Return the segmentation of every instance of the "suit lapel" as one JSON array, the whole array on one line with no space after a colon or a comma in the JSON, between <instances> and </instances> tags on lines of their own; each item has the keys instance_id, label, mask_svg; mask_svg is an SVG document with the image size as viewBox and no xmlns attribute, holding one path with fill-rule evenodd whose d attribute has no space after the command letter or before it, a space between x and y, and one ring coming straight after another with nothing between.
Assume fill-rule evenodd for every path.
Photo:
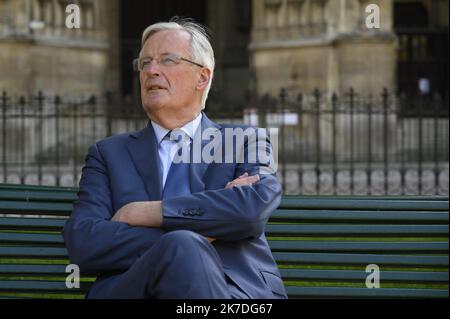
<instances>
[{"instance_id":1,"label":"suit lapel","mask_svg":"<svg viewBox=\"0 0 450 319\"><path fill-rule=\"evenodd\" d=\"M144 183L147 192L151 200L160 200L162 195L161 184L161 171L159 162L158 147L156 137L152 126L149 122L146 128L136 133L130 134L130 140L127 146L128 150L136 168Z\"/></svg>"},{"instance_id":2,"label":"suit lapel","mask_svg":"<svg viewBox=\"0 0 450 319\"><path fill-rule=\"evenodd\" d=\"M204 131L209 128L215 128L220 130L221 126L215 123L208 118L205 113L202 112L202 119L200 128L196 132L191 150L191 160L193 159L192 156L196 156L196 161L190 165L190 186L192 194L193 193L202 191L206 188L202 179L205 172L209 165L208 163L204 163L201 159L201 154L203 149L205 145L209 143L209 140L202 140L201 138Z\"/></svg>"}]
</instances>

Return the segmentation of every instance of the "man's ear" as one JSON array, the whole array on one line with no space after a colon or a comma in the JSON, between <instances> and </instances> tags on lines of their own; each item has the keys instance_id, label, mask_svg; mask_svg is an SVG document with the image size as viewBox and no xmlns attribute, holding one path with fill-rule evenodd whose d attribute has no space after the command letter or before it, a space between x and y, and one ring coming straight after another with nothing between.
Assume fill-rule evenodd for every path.
<instances>
[{"instance_id":1,"label":"man's ear","mask_svg":"<svg viewBox=\"0 0 450 319\"><path fill-rule=\"evenodd\" d=\"M199 75L196 88L199 90L203 90L208 85L210 77L211 77L211 70L207 69L209 68L203 67Z\"/></svg>"}]
</instances>

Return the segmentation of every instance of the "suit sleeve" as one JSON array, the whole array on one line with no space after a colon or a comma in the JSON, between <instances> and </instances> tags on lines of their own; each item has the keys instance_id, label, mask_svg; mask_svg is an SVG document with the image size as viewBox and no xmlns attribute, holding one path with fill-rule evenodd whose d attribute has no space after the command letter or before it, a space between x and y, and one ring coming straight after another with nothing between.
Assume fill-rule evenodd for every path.
<instances>
[{"instance_id":1,"label":"suit sleeve","mask_svg":"<svg viewBox=\"0 0 450 319\"><path fill-rule=\"evenodd\" d=\"M113 214L111 194L107 169L96 144L89 149L79 186L78 199L75 203L71 216L65 224L63 231L63 235L68 252L71 261L79 266L82 273L94 273L127 269L135 262L137 258L150 248L166 231L158 228L133 227L121 222L110 221Z\"/></svg>"},{"instance_id":2,"label":"suit sleeve","mask_svg":"<svg viewBox=\"0 0 450 319\"><path fill-rule=\"evenodd\" d=\"M253 163L245 162L236 165L234 174L235 178L246 172L250 175L260 174L260 181L250 186L241 186L225 189L209 190L178 197L170 198L163 201L163 228L169 230L188 229L206 236L228 241L232 241L258 237L264 232L264 228L270 216L278 206L281 200L282 188L275 174L263 173L268 169L268 164L257 160ZM263 145L273 159L272 148L268 137ZM248 152L249 143L244 143L244 152Z\"/></svg>"}]
</instances>

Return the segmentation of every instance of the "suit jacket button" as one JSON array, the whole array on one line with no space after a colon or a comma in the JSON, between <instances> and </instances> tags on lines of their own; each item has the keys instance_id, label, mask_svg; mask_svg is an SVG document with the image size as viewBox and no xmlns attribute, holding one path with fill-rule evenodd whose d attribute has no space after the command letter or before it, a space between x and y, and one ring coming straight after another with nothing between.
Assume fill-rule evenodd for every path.
<instances>
[{"instance_id":1,"label":"suit jacket button","mask_svg":"<svg viewBox=\"0 0 450 319\"><path fill-rule=\"evenodd\" d=\"M183 216L187 216L188 214L188 210L186 209L181 209L180 212Z\"/></svg>"}]
</instances>

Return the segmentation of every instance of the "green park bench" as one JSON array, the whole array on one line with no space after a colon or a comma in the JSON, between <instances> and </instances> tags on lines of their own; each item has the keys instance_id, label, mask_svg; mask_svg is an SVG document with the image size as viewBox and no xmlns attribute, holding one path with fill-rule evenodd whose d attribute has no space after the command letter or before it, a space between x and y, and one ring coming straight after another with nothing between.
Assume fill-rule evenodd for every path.
<instances>
[{"instance_id":1,"label":"green park bench","mask_svg":"<svg viewBox=\"0 0 450 319\"><path fill-rule=\"evenodd\" d=\"M314 196L285 196L266 228L266 235L278 265L290 298L449 298L448 249L448 197L436 197ZM61 234L61 230L72 209L72 202L77 199L76 188L0 184L0 259L0 298L82 298L95 278L82 276L80 288L67 288L65 283L69 261ZM375 263L380 269L380 288L366 288L366 277L371 274L365 267Z\"/></svg>"}]
</instances>

